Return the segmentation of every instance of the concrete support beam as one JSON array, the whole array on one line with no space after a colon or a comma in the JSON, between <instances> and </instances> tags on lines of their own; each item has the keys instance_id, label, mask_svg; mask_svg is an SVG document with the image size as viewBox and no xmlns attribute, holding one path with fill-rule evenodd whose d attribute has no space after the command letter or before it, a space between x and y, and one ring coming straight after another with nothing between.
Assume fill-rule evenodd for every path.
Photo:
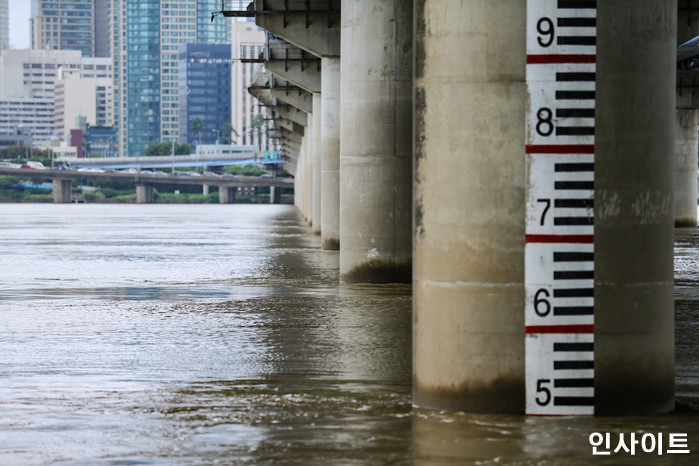
<instances>
[{"instance_id":1,"label":"concrete support beam","mask_svg":"<svg viewBox=\"0 0 699 466\"><path fill-rule=\"evenodd\" d=\"M277 117L275 120L275 124L279 129L283 128L289 131L292 131L302 136L304 135L304 126L300 125L299 124L285 118Z\"/></svg>"},{"instance_id":2,"label":"concrete support beam","mask_svg":"<svg viewBox=\"0 0 699 466\"><path fill-rule=\"evenodd\" d=\"M340 221L340 277L343 282L407 282L411 281L412 223L412 32L412 0L344 0L342 4L341 100Z\"/></svg>"},{"instance_id":3,"label":"concrete support beam","mask_svg":"<svg viewBox=\"0 0 699 466\"><path fill-rule=\"evenodd\" d=\"M653 414L671 411L674 406L674 345L673 258L674 236L673 182L674 160L667 155L674 153L675 82L677 1L636 0L632 9L623 0L597 2L597 95L595 149L595 413L600 415Z\"/></svg>"},{"instance_id":4,"label":"concrete support beam","mask_svg":"<svg viewBox=\"0 0 699 466\"><path fill-rule=\"evenodd\" d=\"M299 150L301 146L301 142L291 139L289 139L283 136L282 139L282 143L284 146L289 148L293 150Z\"/></svg>"},{"instance_id":5,"label":"concrete support beam","mask_svg":"<svg viewBox=\"0 0 699 466\"><path fill-rule=\"evenodd\" d=\"M413 295L414 403L423 407L477 412L524 413L524 335L525 103L526 97L525 70L526 2L461 1L457 0L431 1L415 0L415 198L414 203L415 241Z\"/></svg>"},{"instance_id":6,"label":"concrete support beam","mask_svg":"<svg viewBox=\"0 0 699 466\"><path fill-rule=\"evenodd\" d=\"M321 206L322 193L321 182L321 161L322 157L321 152L321 97L320 93L313 93L313 113L308 116L313 118L313 123L311 135L313 139L312 141L313 147L313 227L313 233L317 235L321 234L322 215Z\"/></svg>"},{"instance_id":7,"label":"concrete support beam","mask_svg":"<svg viewBox=\"0 0 699 466\"><path fill-rule=\"evenodd\" d=\"M312 94L296 86L292 86L288 88L271 88L271 95L275 97L279 100L291 105L307 113L313 112Z\"/></svg>"},{"instance_id":8,"label":"concrete support beam","mask_svg":"<svg viewBox=\"0 0 699 466\"><path fill-rule=\"evenodd\" d=\"M154 189L152 184L144 183L136 183L136 201L138 204L153 203L154 201Z\"/></svg>"},{"instance_id":9,"label":"concrete support beam","mask_svg":"<svg viewBox=\"0 0 699 466\"><path fill-rule=\"evenodd\" d=\"M53 187L53 203L71 203L71 179L53 179L52 183Z\"/></svg>"},{"instance_id":10,"label":"concrete support beam","mask_svg":"<svg viewBox=\"0 0 699 466\"><path fill-rule=\"evenodd\" d=\"M219 186L218 190L219 194L219 204L234 204L235 202L237 187L233 186Z\"/></svg>"},{"instance_id":11,"label":"concrete support beam","mask_svg":"<svg viewBox=\"0 0 699 466\"><path fill-rule=\"evenodd\" d=\"M321 187L322 191L321 202L321 248L329 250L339 250L340 240L340 81L340 58L322 58L321 102L321 120L320 124L321 142Z\"/></svg>"},{"instance_id":12,"label":"concrete support beam","mask_svg":"<svg viewBox=\"0 0 699 466\"><path fill-rule=\"evenodd\" d=\"M210 191L210 186L207 184L203 184L202 187L202 194L204 195L208 195Z\"/></svg>"},{"instance_id":13,"label":"concrete support beam","mask_svg":"<svg viewBox=\"0 0 699 466\"><path fill-rule=\"evenodd\" d=\"M273 107L274 111L284 118L304 127L308 125L308 121L306 113L290 105L286 104L279 104Z\"/></svg>"},{"instance_id":14,"label":"concrete support beam","mask_svg":"<svg viewBox=\"0 0 699 466\"><path fill-rule=\"evenodd\" d=\"M303 139L304 136L295 132L282 128L280 128L279 133L280 137L284 138L290 141L300 144Z\"/></svg>"},{"instance_id":15,"label":"concrete support beam","mask_svg":"<svg viewBox=\"0 0 699 466\"><path fill-rule=\"evenodd\" d=\"M318 56L338 56L340 52L340 0L310 0L307 5L301 4L300 9L296 10L282 0L255 0L255 20L257 25L279 37L293 44Z\"/></svg>"},{"instance_id":16,"label":"concrete support beam","mask_svg":"<svg viewBox=\"0 0 699 466\"><path fill-rule=\"evenodd\" d=\"M270 41L269 46L269 55L268 59L265 63L266 70L284 80L304 89L309 92L320 92L320 60L316 57L305 52L289 43L282 41Z\"/></svg>"}]
</instances>

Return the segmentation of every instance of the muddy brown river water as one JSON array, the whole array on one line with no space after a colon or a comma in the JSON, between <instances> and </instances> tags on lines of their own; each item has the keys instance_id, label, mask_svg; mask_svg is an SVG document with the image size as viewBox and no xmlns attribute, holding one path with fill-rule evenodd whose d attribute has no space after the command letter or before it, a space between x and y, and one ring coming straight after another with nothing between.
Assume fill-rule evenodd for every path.
<instances>
[{"instance_id":1,"label":"muddy brown river water","mask_svg":"<svg viewBox=\"0 0 699 466\"><path fill-rule=\"evenodd\" d=\"M0 465L419 464L699 464L699 235L696 230L678 231L676 243L676 383L680 410L673 415L629 418L535 418L426 411L411 406L411 289L404 285L340 285L337 280L338 254L323 251L293 206L207 205L18 205L0 205ZM616 449L620 436L686 434L688 453L644 453L639 443L635 456L622 450L605 456L593 455L589 439L591 432L609 433Z\"/></svg>"}]
</instances>

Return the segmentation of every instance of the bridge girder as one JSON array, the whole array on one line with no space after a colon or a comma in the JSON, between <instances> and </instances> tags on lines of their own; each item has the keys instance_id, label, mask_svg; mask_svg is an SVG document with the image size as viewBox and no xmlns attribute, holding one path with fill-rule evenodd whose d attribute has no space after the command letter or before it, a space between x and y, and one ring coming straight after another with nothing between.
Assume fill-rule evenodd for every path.
<instances>
[{"instance_id":1,"label":"bridge girder","mask_svg":"<svg viewBox=\"0 0 699 466\"><path fill-rule=\"evenodd\" d=\"M255 21L257 25L301 49L313 54L318 57L340 55L341 15L341 0L308 0L302 3L290 3L284 0L255 0L254 7Z\"/></svg>"}]
</instances>

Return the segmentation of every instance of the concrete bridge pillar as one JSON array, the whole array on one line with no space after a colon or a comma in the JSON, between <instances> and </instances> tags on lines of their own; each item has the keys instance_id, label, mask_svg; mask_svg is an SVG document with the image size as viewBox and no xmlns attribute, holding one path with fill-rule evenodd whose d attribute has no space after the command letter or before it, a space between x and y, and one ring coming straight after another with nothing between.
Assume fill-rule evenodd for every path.
<instances>
[{"instance_id":1,"label":"concrete bridge pillar","mask_svg":"<svg viewBox=\"0 0 699 466\"><path fill-rule=\"evenodd\" d=\"M233 186L219 186L218 190L219 194L219 204L234 204L237 190L237 187Z\"/></svg>"},{"instance_id":2,"label":"concrete bridge pillar","mask_svg":"<svg viewBox=\"0 0 699 466\"><path fill-rule=\"evenodd\" d=\"M698 116L697 91L694 85L693 71L678 71L677 105L676 118L675 177L675 227L697 227L697 149ZM690 0L678 0L677 42L678 46L695 37L699 32L699 16L696 11L697 6Z\"/></svg>"},{"instance_id":3,"label":"concrete bridge pillar","mask_svg":"<svg viewBox=\"0 0 699 466\"><path fill-rule=\"evenodd\" d=\"M674 153L675 88L677 1L636 0L631 9L625 0L597 2L597 85L595 156L595 413L602 415L635 414L652 414L670 411L674 405L674 345L673 258L674 236L673 182L674 160L667 155Z\"/></svg>"},{"instance_id":4,"label":"concrete bridge pillar","mask_svg":"<svg viewBox=\"0 0 699 466\"><path fill-rule=\"evenodd\" d=\"M312 113L308 115L308 121L306 129L306 133L304 138L306 155L305 166L305 172L307 194L308 202L306 211L308 224L313 228L313 225L316 220L314 219L316 196L320 194L318 188L314 183L314 135L314 121Z\"/></svg>"},{"instance_id":5,"label":"concrete bridge pillar","mask_svg":"<svg viewBox=\"0 0 699 466\"><path fill-rule=\"evenodd\" d=\"M71 180L67 179L53 179L52 183L53 185L53 203L71 203Z\"/></svg>"},{"instance_id":6,"label":"concrete bridge pillar","mask_svg":"<svg viewBox=\"0 0 699 466\"><path fill-rule=\"evenodd\" d=\"M495 413L524 413L524 286L525 150L525 1L493 2L489 0L415 0L416 41L415 84L415 260L413 288L414 310L414 402L422 407Z\"/></svg>"},{"instance_id":7,"label":"concrete bridge pillar","mask_svg":"<svg viewBox=\"0 0 699 466\"><path fill-rule=\"evenodd\" d=\"M313 112L309 116L309 120L313 120L311 136L312 137L313 155L312 170L313 168L313 221L312 226L314 235L321 235L322 214L321 205L322 194L321 175L321 162L322 158L321 153L321 97L320 93L313 93Z\"/></svg>"},{"instance_id":8,"label":"concrete bridge pillar","mask_svg":"<svg viewBox=\"0 0 699 466\"><path fill-rule=\"evenodd\" d=\"M307 206L306 201L306 191L305 168L305 150L306 138L305 136L301 143L299 150L295 179L294 199L296 204L304 218L307 216L306 211Z\"/></svg>"},{"instance_id":9,"label":"concrete bridge pillar","mask_svg":"<svg viewBox=\"0 0 699 466\"><path fill-rule=\"evenodd\" d=\"M153 203L154 201L154 190L152 184L144 183L137 183L136 186L136 200L138 204Z\"/></svg>"},{"instance_id":10,"label":"concrete bridge pillar","mask_svg":"<svg viewBox=\"0 0 699 466\"><path fill-rule=\"evenodd\" d=\"M321 204L321 248L329 250L338 250L340 238L340 81L340 58L323 58L321 62L321 108L322 114L321 123L321 185L322 189Z\"/></svg>"},{"instance_id":11,"label":"concrete bridge pillar","mask_svg":"<svg viewBox=\"0 0 699 466\"><path fill-rule=\"evenodd\" d=\"M407 282L411 281L412 239L412 75L413 46L412 0L343 0L341 8L341 57L342 79L341 85L340 208L340 277L342 282Z\"/></svg>"},{"instance_id":12,"label":"concrete bridge pillar","mask_svg":"<svg viewBox=\"0 0 699 466\"><path fill-rule=\"evenodd\" d=\"M298 153L296 157L296 164L294 176L294 204L299 210L303 214L302 195L303 191L302 187L303 171L302 167L303 165L303 140L302 138L299 148Z\"/></svg>"},{"instance_id":13,"label":"concrete bridge pillar","mask_svg":"<svg viewBox=\"0 0 699 466\"><path fill-rule=\"evenodd\" d=\"M678 95L678 107L675 113L675 131L676 135L675 156L675 227L697 228L697 208L698 192L697 175L698 153L699 110L695 108L682 108L681 102L686 96Z\"/></svg>"},{"instance_id":14,"label":"concrete bridge pillar","mask_svg":"<svg viewBox=\"0 0 699 466\"><path fill-rule=\"evenodd\" d=\"M208 195L210 191L210 186L208 184L204 184L202 187L202 194L204 195Z\"/></svg>"},{"instance_id":15,"label":"concrete bridge pillar","mask_svg":"<svg viewBox=\"0 0 699 466\"><path fill-rule=\"evenodd\" d=\"M524 272L526 168L525 164L526 66L526 1L494 2L487 0L415 0L416 47L415 80L415 165L414 372L414 403L425 407L483 412L524 413L525 400ZM594 411L601 415L661 413L673 408L674 347L673 324L673 160L674 141L676 1L638 0L629 8L629 1L611 0L597 3L594 198Z\"/></svg>"},{"instance_id":16,"label":"concrete bridge pillar","mask_svg":"<svg viewBox=\"0 0 699 466\"><path fill-rule=\"evenodd\" d=\"M270 187L270 204L280 204L281 202L281 187L271 186Z\"/></svg>"}]
</instances>

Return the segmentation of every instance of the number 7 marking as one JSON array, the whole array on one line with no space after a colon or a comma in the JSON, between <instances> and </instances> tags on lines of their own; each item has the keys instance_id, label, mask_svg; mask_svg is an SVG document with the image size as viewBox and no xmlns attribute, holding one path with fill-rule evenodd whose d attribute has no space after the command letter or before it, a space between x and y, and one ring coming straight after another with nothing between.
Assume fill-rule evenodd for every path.
<instances>
[{"instance_id":1,"label":"number 7 marking","mask_svg":"<svg viewBox=\"0 0 699 466\"><path fill-rule=\"evenodd\" d=\"M541 216L540 225L543 226L545 222L545 217L551 205L551 200L549 199L537 199L537 202L544 203L546 204L542 214Z\"/></svg>"}]
</instances>

